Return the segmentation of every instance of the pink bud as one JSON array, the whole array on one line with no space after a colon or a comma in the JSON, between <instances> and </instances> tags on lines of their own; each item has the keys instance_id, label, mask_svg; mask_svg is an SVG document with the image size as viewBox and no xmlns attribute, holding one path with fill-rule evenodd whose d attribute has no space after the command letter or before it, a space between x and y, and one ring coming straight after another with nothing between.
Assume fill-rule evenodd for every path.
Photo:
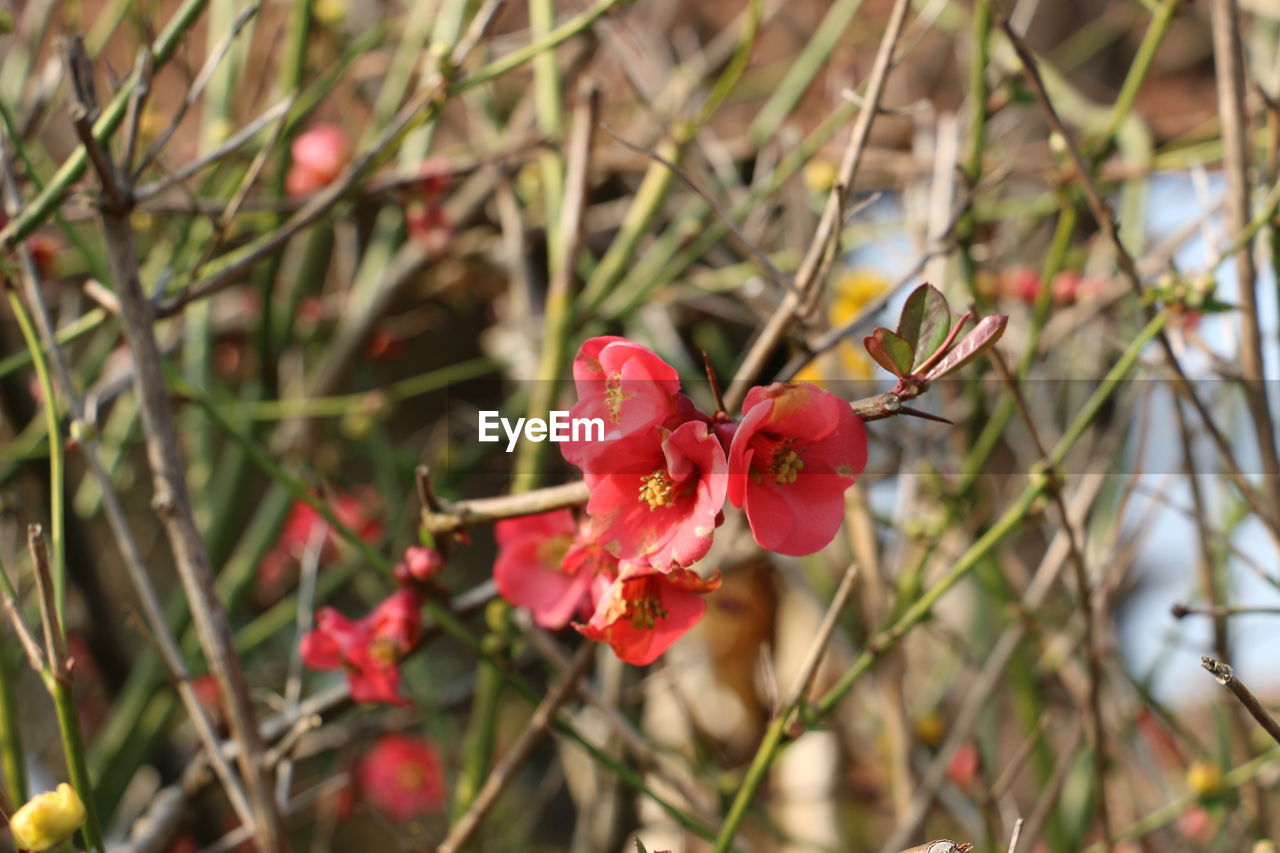
<instances>
[{"instance_id":1,"label":"pink bud","mask_svg":"<svg viewBox=\"0 0 1280 853\"><path fill-rule=\"evenodd\" d=\"M290 196L306 195L332 183L343 171L350 159L351 153L347 138L341 129L333 125L322 124L316 126L295 138L291 147L292 165L286 179L286 189Z\"/></svg>"}]
</instances>

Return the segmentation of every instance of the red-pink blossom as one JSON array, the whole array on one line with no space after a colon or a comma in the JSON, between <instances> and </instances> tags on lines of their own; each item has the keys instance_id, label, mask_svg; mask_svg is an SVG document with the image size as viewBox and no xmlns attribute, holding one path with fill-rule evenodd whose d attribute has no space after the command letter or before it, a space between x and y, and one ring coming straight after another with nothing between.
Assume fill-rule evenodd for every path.
<instances>
[{"instance_id":1,"label":"red-pink blossom","mask_svg":"<svg viewBox=\"0 0 1280 853\"><path fill-rule=\"evenodd\" d=\"M444 568L444 559L442 554L436 549L423 546L410 546L405 553L404 560L394 567L394 575L401 584L424 583L433 579Z\"/></svg>"},{"instance_id":2,"label":"red-pink blossom","mask_svg":"<svg viewBox=\"0 0 1280 853\"><path fill-rule=\"evenodd\" d=\"M262 603L274 602L295 579L297 567L315 538L322 537L321 562L331 559L337 554L339 537L323 516L308 503L299 500L294 502L274 546L261 560L255 580L255 597ZM335 519L358 535L364 542L374 542L381 538L383 529L376 497L370 489L364 488L350 494L337 492L329 501L329 507Z\"/></svg>"},{"instance_id":3,"label":"red-pink blossom","mask_svg":"<svg viewBox=\"0 0 1280 853\"><path fill-rule=\"evenodd\" d=\"M333 182L344 170L351 157L350 145L343 130L333 124L319 124L296 137L291 146L292 163L286 177L286 190L291 197L303 196L314 192Z\"/></svg>"},{"instance_id":4,"label":"red-pink blossom","mask_svg":"<svg viewBox=\"0 0 1280 853\"><path fill-rule=\"evenodd\" d=\"M395 733L382 736L368 753L361 758L356 770L356 781L362 798L394 821L405 822L427 815L439 813L445 806L444 774L437 750L424 738Z\"/></svg>"},{"instance_id":5,"label":"red-pink blossom","mask_svg":"<svg viewBox=\"0 0 1280 853\"><path fill-rule=\"evenodd\" d=\"M832 541L844 517L844 491L855 482L867 462L867 437L864 423L853 412L846 401L809 383L791 384L777 383L749 390L743 408L744 417L733 436L729 456L729 500L734 506L744 507L755 541L763 548L787 555L805 555L821 549Z\"/></svg>"},{"instance_id":6,"label":"red-pink blossom","mask_svg":"<svg viewBox=\"0 0 1280 853\"><path fill-rule=\"evenodd\" d=\"M367 616L355 622L333 608L323 608L317 613L316 628L303 637L301 644L302 661L309 667L322 670L342 668L346 671L352 698L358 702L386 702L403 705L408 703L398 694L400 679L399 663L417 643L421 632L421 601L413 591L401 587Z\"/></svg>"},{"instance_id":7,"label":"red-pink blossom","mask_svg":"<svg viewBox=\"0 0 1280 853\"><path fill-rule=\"evenodd\" d=\"M680 398L680 383L676 370L647 348L620 337L603 336L587 340L581 346L573 363L574 380L579 399L569 413L572 419L598 419L603 425L603 436L595 435L561 443L560 447L566 460L588 473L599 473L602 466L612 471L634 470L634 465L649 454L648 446L657 428L663 426L673 428L693 414L691 405L685 409Z\"/></svg>"},{"instance_id":8,"label":"red-pink blossom","mask_svg":"<svg viewBox=\"0 0 1280 853\"><path fill-rule=\"evenodd\" d=\"M1041 276L1034 270L1024 265L1006 270L1001 273L999 281L999 295L1002 299L1012 301L1020 301L1029 305L1034 303L1042 286Z\"/></svg>"},{"instance_id":9,"label":"red-pink blossom","mask_svg":"<svg viewBox=\"0 0 1280 853\"><path fill-rule=\"evenodd\" d=\"M510 603L529 610L538 624L549 629L562 629L575 615L589 611L588 589L597 568L597 560L604 556L589 533L584 533L570 511L565 509L536 515L502 520L494 526L499 552L494 565L494 577L499 593Z\"/></svg>"},{"instance_id":10,"label":"red-pink blossom","mask_svg":"<svg viewBox=\"0 0 1280 853\"><path fill-rule=\"evenodd\" d=\"M406 230L410 238L419 243L430 257L435 257L444 252L453 236L454 230L445 209L439 202L416 200L406 205L404 213Z\"/></svg>"},{"instance_id":11,"label":"red-pink blossom","mask_svg":"<svg viewBox=\"0 0 1280 853\"><path fill-rule=\"evenodd\" d=\"M670 431L660 426L631 439L623 464L609 473L584 472L591 494L587 507L600 545L619 559L645 564L659 570L690 566L707 553L720 518L728 484L726 458L720 442L703 421L688 421Z\"/></svg>"},{"instance_id":12,"label":"red-pink blossom","mask_svg":"<svg viewBox=\"0 0 1280 853\"><path fill-rule=\"evenodd\" d=\"M616 577L602 571L595 580L596 609L587 625L574 625L587 638L609 644L619 659L637 666L649 665L702 618L706 609L705 595L720 585L719 573L705 580L690 570L677 568L665 573L646 567L624 563Z\"/></svg>"}]
</instances>

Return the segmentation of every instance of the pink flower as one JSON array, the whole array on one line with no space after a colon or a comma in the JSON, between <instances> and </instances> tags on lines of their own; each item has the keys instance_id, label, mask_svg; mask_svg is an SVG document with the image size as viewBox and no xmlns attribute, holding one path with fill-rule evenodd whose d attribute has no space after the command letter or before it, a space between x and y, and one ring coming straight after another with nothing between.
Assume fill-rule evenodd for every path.
<instances>
[{"instance_id":1,"label":"pink flower","mask_svg":"<svg viewBox=\"0 0 1280 853\"><path fill-rule=\"evenodd\" d=\"M844 491L855 482L867 462L867 438L864 424L843 400L811 384L778 384L750 389L743 406L744 418L733 435L730 450L728 500L735 506L745 508L754 539L763 548L787 555L805 555L821 549L832 541L844 517Z\"/></svg>"},{"instance_id":2,"label":"pink flower","mask_svg":"<svg viewBox=\"0 0 1280 853\"><path fill-rule=\"evenodd\" d=\"M715 590L720 584L719 572L706 581L690 570L677 568L666 573L624 563L620 574L601 573L596 579L595 588L597 603L594 614L586 625L574 625L582 634L592 640L609 644L619 659L637 666L649 665L702 618L706 609L705 594Z\"/></svg>"},{"instance_id":3,"label":"pink flower","mask_svg":"<svg viewBox=\"0 0 1280 853\"><path fill-rule=\"evenodd\" d=\"M647 348L620 337L604 336L590 339L582 344L573 363L574 378L579 400L571 410L570 418L598 419L603 425L603 440L582 440L563 442L560 446L565 459L589 475L604 463L612 471L633 469L637 453L642 458L648 455L648 446L657 426L673 427L693 414L692 406L683 407L679 398L680 383L676 370ZM641 439L639 448L633 447L635 438Z\"/></svg>"},{"instance_id":4,"label":"pink flower","mask_svg":"<svg viewBox=\"0 0 1280 853\"><path fill-rule=\"evenodd\" d=\"M1042 284L1040 275L1029 267L1021 266L1004 271L1001 275L999 282L999 296L1003 299L1011 301L1020 301L1029 305L1035 302Z\"/></svg>"},{"instance_id":5,"label":"pink flower","mask_svg":"<svg viewBox=\"0 0 1280 853\"><path fill-rule=\"evenodd\" d=\"M440 552L435 549L422 546L412 546L406 549L404 560L394 567L394 575L401 584L424 583L433 579L443 569L444 559Z\"/></svg>"},{"instance_id":6,"label":"pink flower","mask_svg":"<svg viewBox=\"0 0 1280 853\"><path fill-rule=\"evenodd\" d=\"M422 624L419 597L413 592L402 587L385 600L369 615L355 622L332 608L323 608L317 613L316 628L303 637L301 644L302 661L309 667L321 670L345 668L353 700L360 702L386 702L403 705L408 703L397 694L400 681L399 663L418 642Z\"/></svg>"},{"instance_id":7,"label":"pink flower","mask_svg":"<svg viewBox=\"0 0 1280 853\"><path fill-rule=\"evenodd\" d=\"M570 510L563 509L537 515L501 520L494 527L500 551L494 565L494 577L499 593L510 603L529 610L538 624L549 629L562 629L575 614L589 612L588 589L601 559L607 557L593 542L588 531L581 531Z\"/></svg>"},{"instance_id":8,"label":"pink flower","mask_svg":"<svg viewBox=\"0 0 1280 853\"><path fill-rule=\"evenodd\" d=\"M405 225L409 237L419 243L430 257L436 257L444 252L453 236L453 227L443 206L437 202L416 200L409 203L405 208Z\"/></svg>"},{"instance_id":9,"label":"pink flower","mask_svg":"<svg viewBox=\"0 0 1280 853\"><path fill-rule=\"evenodd\" d=\"M196 697L214 728L219 731L224 731L226 722L224 706L220 687L215 677L210 674L206 674L192 680L191 686Z\"/></svg>"},{"instance_id":10,"label":"pink flower","mask_svg":"<svg viewBox=\"0 0 1280 853\"><path fill-rule=\"evenodd\" d=\"M591 493L587 508L600 544L618 559L646 564L661 571L691 565L707 554L722 510L728 484L726 459L720 442L703 421L688 421L670 431L660 425L631 440L623 466L614 473L584 473Z\"/></svg>"},{"instance_id":11,"label":"pink flower","mask_svg":"<svg viewBox=\"0 0 1280 853\"><path fill-rule=\"evenodd\" d=\"M1064 305L1083 300L1095 299L1104 295L1107 284L1105 279L1096 275L1086 276L1077 271L1066 270L1059 273L1055 276L1052 283L1053 299L1056 304Z\"/></svg>"},{"instance_id":12,"label":"pink flower","mask_svg":"<svg viewBox=\"0 0 1280 853\"><path fill-rule=\"evenodd\" d=\"M297 567L315 537L323 536L321 562L331 559L338 554L339 537L325 519L311 505L299 500L294 503L275 544L260 562L255 582L255 598L262 604L273 603L296 578ZM383 529L378 513L377 501L372 491L365 488L352 494L336 493L331 500L330 509L337 521L353 531L365 542L374 542L381 538Z\"/></svg>"},{"instance_id":13,"label":"pink flower","mask_svg":"<svg viewBox=\"0 0 1280 853\"><path fill-rule=\"evenodd\" d=\"M393 821L403 822L442 811L445 805L444 776L440 760L434 747L426 739L400 734L389 734L381 737L374 746L360 761L356 770L356 780L363 798Z\"/></svg>"},{"instance_id":14,"label":"pink flower","mask_svg":"<svg viewBox=\"0 0 1280 853\"><path fill-rule=\"evenodd\" d=\"M289 195L296 197L310 194L333 182L344 170L351 157L350 146L343 131L333 124L319 124L296 137L291 146L292 164L286 177L286 190Z\"/></svg>"}]
</instances>

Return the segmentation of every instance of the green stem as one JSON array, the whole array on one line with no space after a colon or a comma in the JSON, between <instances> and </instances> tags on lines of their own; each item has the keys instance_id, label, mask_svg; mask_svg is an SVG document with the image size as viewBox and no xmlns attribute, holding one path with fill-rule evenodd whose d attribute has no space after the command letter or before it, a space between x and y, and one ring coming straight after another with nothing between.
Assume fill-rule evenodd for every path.
<instances>
[{"instance_id":1,"label":"green stem","mask_svg":"<svg viewBox=\"0 0 1280 853\"><path fill-rule=\"evenodd\" d=\"M105 850L95 800L86 761L86 754L83 737L77 713L73 686L69 679L59 679L48 673L44 673L46 685L53 699L70 781L84 803L86 815L82 831L86 847L100 851Z\"/></svg>"},{"instance_id":2,"label":"green stem","mask_svg":"<svg viewBox=\"0 0 1280 853\"><path fill-rule=\"evenodd\" d=\"M16 676L12 645L5 634L0 630L0 768L3 772L8 792L10 808L15 809L28 800L23 740L20 729L16 698Z\"/></svg>"},{"instance_id":3,"label":"green stem","mask_svg":"<svg viewBox=\"0 0 1280 853\"><path fill-rule=\"evenodd\" d=\"M47 361L31 318L16 290L8 288L10 304L31 357L43 398L43 410L45 416L49 456L50 529L53 587L59 631L65 623L66 574L65 551L65 493L64 468L65 448L62 441L55 393Z\"/></svg>"}]
</instances>

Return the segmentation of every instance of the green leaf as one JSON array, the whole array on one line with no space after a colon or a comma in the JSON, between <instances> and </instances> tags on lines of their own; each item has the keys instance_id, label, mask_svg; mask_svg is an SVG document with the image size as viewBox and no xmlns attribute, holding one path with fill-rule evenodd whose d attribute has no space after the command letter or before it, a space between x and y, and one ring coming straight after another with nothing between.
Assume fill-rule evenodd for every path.
<instances>
[{"instance_id":1,"label":"green leaf","mask_svg":"<svg viewBox=\"0 0 1280 853\"><path fill-rule=\"evenodd\" d=\"M636 848L636 853L649 853L645 847L641 841L638 836L633 836L633 840Z\"/></svg>"},{"instance_id":2,"label":"green leaf","mask_svg":"<svg viewBox=\"0 0 1280 853\"><path fill-rule=\"evenodd\" d=\"M910 374L914 355L911 344L895 333L885 328L876 328L872 335L864 339L864 346L871 357L884 368L900 379Z\"/></svg>"},{"instance_id":3,"label":"green leaf","mask_svg":"<svg viewBox=\"0 0 1280 853\"><path fill-rule=\"evenodd\" d=\"M926 381L933 381L962 367L988 350L999 340L1003 333L1008 319L1007 315L992 315L982 319L971 332L962 339L950 350L926 376Z\"/></svg>"},{"instance_id":4,"label":"green leaf","mask_svg":"<svg viewBox=\"0 0 1280 853\"><path fill-rule=\"evenodd\" d=\"M946 339L952 323L951 313L946 299L935 287L926 283L915 289L909 296L903 308L896 333L909 344L914 354L911 370L918 368L932 356Z\"/></svg>"}]
</instances>

